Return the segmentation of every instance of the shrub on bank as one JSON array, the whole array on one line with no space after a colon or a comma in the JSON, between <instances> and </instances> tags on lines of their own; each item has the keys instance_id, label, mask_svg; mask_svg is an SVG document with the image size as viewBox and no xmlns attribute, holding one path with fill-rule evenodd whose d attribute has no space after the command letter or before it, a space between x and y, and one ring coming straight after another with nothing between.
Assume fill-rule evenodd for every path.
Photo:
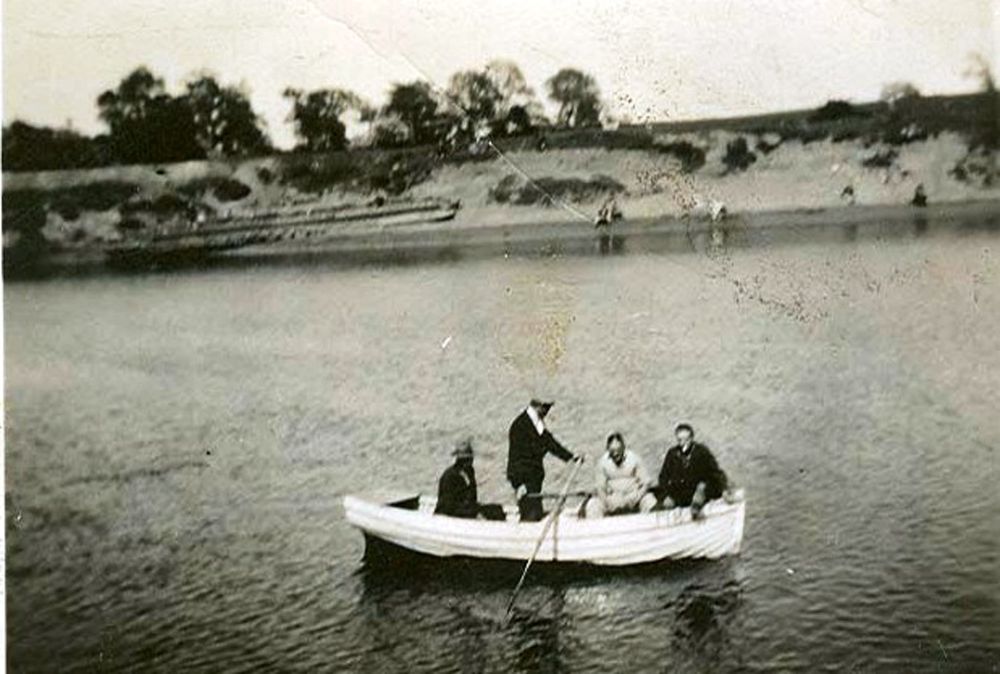
<instances>
[{"instance_id":1,"label":"shrub on bank","mask_svg":"<svg viewBox=\"0 0 1000 674\"><path fill-rule=\"evenodd\" d=\"M318 194L335 187L365 191L384 191L392 195L397 195L427 180L431 174L442 162L429 147L416 150L338 152L324 155L290 155L283 160L277 179L280 184L308 194Z\"/></svg>"},{"instance_id":2,"label":"shrub on bank","mask_svg":"<svg viewBox=\"0 0 1000 674\"><path fill-rule=\"evenodd\" d=\"M961 159L955 165L948 173L960 182L982 188L987 188L993 186L998 174L995 159L990 151L980 147L971 150Z\"/></svg>"},{"instance_id":3,"label":"shrub on bank","mask_svg":"<svg viewBox=\"0 0 1000 674\"><path fill-rule=\"evenodd\" d=\"M890 148L883 148L873 152L863 159L861 163L866 168L887 168L892 166L898 156L898 152L894 149Z\"/></svg>"},{"instance_id":4,"label":"shrub on bank","mask_svg":"<svg viewBox=\"0 0 1000 674\"><path fill-rule=\"evenodd\" d=\"M84 211L105 211L118 206L141 191L139 185L123 182L106 181L70 187L47 189L30 189L5 191L3 196L4 228L19 228L21 221L20 214L38 210L55 212L67 220L74 220Z\"/></svg>"},{"instance_id":5,"label":"shrub on bank","mask_svg":"<svg viewBox=\"0 0 1000 674\"><path fill-rule=\"evenodd\" d=\"M495 186L489 190L489 201L494 203L516 205L532 205L553 206L553 198L565 201L574 202L590 201L610 195L623 193L625 189L622 184L605 175L596 175L589 179L541 177L530 182L515 174L508 174Z\"/></svg>"},{"instance_id":6,"label":"shrub on bank","mask_svg":"<svg viewBox=\"0 0 1000 674\"><path fill-rule=\"evenodd\" d=\"M696 171L705 165L706 161L706 153L704 149L698 147L687 141L679 141L655 146L660 153L671 155L678 159L681 163L683 172L688 173Z\"/></svg>"},{"instance_id":7,"label":"shrub on bank","mask_svg":"<svg viewBox=\"0 0 1000 674\"><path fill-rule=\"evenodd\" d=\"M868 117L870 113L855 106L847 101L841 100L830 100L810 115L809 122L828 122L848 119L856 117Z\"/></svg>"}]
</instances>

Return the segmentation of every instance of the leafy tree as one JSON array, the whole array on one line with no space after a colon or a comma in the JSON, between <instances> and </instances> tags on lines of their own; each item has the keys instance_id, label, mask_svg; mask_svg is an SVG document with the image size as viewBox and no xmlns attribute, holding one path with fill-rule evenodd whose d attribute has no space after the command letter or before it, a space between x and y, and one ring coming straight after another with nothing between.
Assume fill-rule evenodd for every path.
<instances>
[{"instance_id":1,"label":"leafy tree","mask_svg":"<svg viewBox=\"0 0 1000 674\"><path fill-rule=\"evenodd\" d=\"M549 98L559 105L557 120L558 125L577 127L599 125L601 108L600 95L596 82L591 76L573 68L563 68L546 82Z\"/></svg>"},{"instance_id":2,"label":"leafy tree","mask_svg":"<svg viewBox=\"0 0 1000 674\"><path fill-rule=\"evenodd\" d=\"M487 64L484 71L493 83L500 95L494 127L494 133L503 134L517 134L527 132L539 121L544 121L544 112L536 97L533 89L528 85L522 72L516 64L507 60L494 60Z\"/></svg>"},{"instance_id":3,"label":"leafy tree","mask_svg":"<svg viewBox=\"0 0 1000 674\"><path fill-rule=\"evenodd\" d=\"M186 101L192 111L197 142L207 155L237 156L259 153L268 149L270 144L246 94L235 87L223 87L210 75L202 75L187 84Z\"/></svg>"},{"instance_id":4,"label":"leafy tree","mask_svg":"<svg viewBox=\"0 0 1000 674\"><path fill-rule=\"evenodd\" d=\"M462 113L455 118L450 134L452 138L466 139L487 132L493 135L503 135L528 131L536 120L544 120L541 107L519 68L515 63L505 60L495 60L488 63L482 71L470 70L457 73L450 78L447 94L449 101Z\"/></svg>"},{"instance_id":5,"label":"leafy tree","mask_svg":"<svg viewBox=\"0 0 1000 674\"><path fill-rule=\"evenodd\" d=\"M464 118L462 126L467 130L474 131L490 128L497 120L503 101L503 96L491 77L484 71L470 71L457 72L450 78L447 92L449 100L461 109Z\"/></svg>"},{"instance_id":6,"label":"leafy tree","mask_svg":"<svg viewBox=\"0 0 1000 674\"><path fill-rule=\"evenodd\" d=\"M378 116L373 123L371 134L371 145L380 148L398 148L406 146L412 137L412 129L399 115L388 113Z\"/></svg>"},{"instance_id":7,"label":"leafy tree","mask_svg":"<svg viewBox=\"0 0 1000 674\"><path fill-rule=\"evenodd\" d=\"M964 73L964 76L973 78L979 80L981 91L985 93L992 93L996 92L996 85L989 62L983 55L977 52L972 52L968 57L970 64Z\"/></svg>"},{"instance_id":8,"label":"leafy tree","mask_svg":"<svg viewBox=\"0 0 1000 674\"><path fill-rule=\"evenodd\" d=\"M98 99L99 115L102 120L113 127L131 120L140 120L148 116L156 100L166 95L163 80L155 76L145 67L141 66L125 77L116 90L103 92Z\"/></svg>"},{"instance_id":9,"label":"leafy tree","mask_svg":"<svg viewBox=\"0 0 1000 674\"><path fill-rule=\"evenodd\" d=\"M511 61L505 60L494 60L486 65L484 72L490 79L500 96L497 112L499 119L506 119L513 108L518 107L527 110L534 106L538 106L534 92L527 84L525 77L519 67Z\"/></svg>"},{"instance_id":10,"label":"leafy tree","mask_svg":"<svg viewBox=\"0 0 1000 674\"><path fill-rule=\"evenodd\" d=\"M2 148L2 158L4 170L19 171L51 170L94 167L106 164L110 158L99 140L81 135L69 129L54 129L46 127L38 127L16 120L3 129Z\"/></svg>"},{"instance_id":11,"label":"leafy tree","mask_svg":"<svg viewBox=\"0 0 1000 674\"><path fill-rule=\"evenodd\" d=\"M864 117L869 115L846 100L830 99L822 106L810 114L808 118L809 122L830 122L847 119L855 117Z\"/></svg>"},{"instance_id":12,"label":"leafy tree","mask_svg":"<svg viewBox=\"0 0 1000 674\"><path fill-rule=\"evenodd\" d=\"M365 117L371 116L371 110L357 94L349 91L337 89L323 89L306 93L298 89L288 88L282 94L293 102L291 117L295 126L296 134L301 141L299 148L314 152L343 150L347 145L346 127L340 117L352 109Z\"/></svg>"},{"instance_id":13,"label":"leafy tree","mask_svg":"<svg viewBox=\"0 0 1000 674\"><path fill-rule=\"evenodd\" d=\"M123 79L116 89L103 92L97 99L100 119L108 125L111 151L115 159L123 163L180 161L204 157L204 151L198 144L194 115L186 100L172 97L166 93L162 79L155 76L145 67L139 67Z\"/></svg>"},{"instance_id":14,"label":"leafy tree","mask_svg":"<svg viewBox=\"0 0 1000 674\"><path fill-rule=\"evenodd\" d=\"M880 98L883 101L892 105L903 99L920 97L920 92L911 82L898 81L887 84L882 88Z\"/></svg>"},{"instance_id":15,"label":"leafy tree","mask_svg":"<svg viewBox=\"0 0 1000 674\"><path fill-rule=\"evenodd\" d=\"M487 64L483 71L491 79L505 101L511 104L521 103L534 96L533 90L529 87L521 70L512 60L496 59Z\"/></svg>"},{"instance_id":16,"label":"leafy tree","mask_svg":"<svg viewBox=\"0 0 1000 674\"><path fill-rule=\"evenodd\" d=\"M506 134L511 135L523 134L531 130L534 126L534 121L532 115L525 106L515 105L510 108L507 114L505 121L504 130Z\"/></svg>"},{"instance_id":17,"label":"leafy tree","mask_svg":"<svg viewBox=\"0 0 1000 674\"><path fill-rule=\"evenodd\" d=\"M438 102L433 93L431 87L425 82L415 81L407 84L395 84L390 91L389 100L383 110L385 116L396 118L406 126L410 140L415 144L421 145L436 142L441 134L440 116L438 110Z\"/></svg>"}]
</instances>

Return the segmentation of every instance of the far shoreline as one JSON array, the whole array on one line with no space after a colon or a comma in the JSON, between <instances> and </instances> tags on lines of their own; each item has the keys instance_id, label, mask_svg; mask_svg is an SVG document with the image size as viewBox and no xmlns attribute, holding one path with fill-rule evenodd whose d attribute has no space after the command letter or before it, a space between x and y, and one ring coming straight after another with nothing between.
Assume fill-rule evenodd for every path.
<instances>
[{"instance_id":1,"label":"far shoreline","mask_svg":"<svg viewBox=\"0 0 1000 674\"><path fill-rule=\"evenodd\" d=\"M712 247L776 240L802 230L837 230L880 221L926 229L933 221L990 220L1000 202L1000 174L997 170L996 95L987 94L919 98L857 106L829 103L820 109L754 117L614 128L589 127L536 130L443 153L431 145L271 155L162 164L131 164L52 172L7 172L3 174L4 272L9 279L105 266L131 270L220 266L277 260L398 261L490 255L547 255L697 248L705 235ZM625 217L602 244L592 222L611 201Z\"/></svg>"},{"instance_id":2,"label":"far shoreline","mask_svg":"<svg viewBox=\"0 0 1000 674\"><path fill-rule=\"evenodd\" d=\"M670 215L632 219L614 224L604 242L592 224L578 220L519 221L514 224L482 225L441 222L391 226L333 236L307 243L289 242L255 245L214 254L147 261L128 268L109 267L106 255L99 251L64 251L23 270L5 270L5 281L79 275L154 272L277 265L317 265L416 264L496 257L543 257L641 253L702 252L713 249L781 244L799 241L854 240L863 232L890 238L946 231L1000 231L1000 200L983 200L935 203L924 207L896 204L808 208L734 213L721 220Z\"/></svg>"}]
</instances>

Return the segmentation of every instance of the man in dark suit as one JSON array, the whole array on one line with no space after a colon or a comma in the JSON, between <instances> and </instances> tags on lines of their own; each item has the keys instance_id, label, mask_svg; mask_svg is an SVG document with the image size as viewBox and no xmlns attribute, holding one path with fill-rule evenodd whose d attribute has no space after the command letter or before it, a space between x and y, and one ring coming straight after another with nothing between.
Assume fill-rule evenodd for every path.
<instances>
[{"instance_id":1,"label":"man in dark suit","mask_svg":"<svg viewBox=\"0 0 1000 674\"><path fill-rule=\"evenodd\" d=\"M455 459L454 463L446 469L439 480L438 497L434 514L463 518L476 518L479 512L476 477L473 465L473 452L471 439L464 439L457 443L453 455Z\"/></svg>"},{"instance_id":2,"label":"man in dark suit","mask_svg":"<svg viewBox=\"0 0 1000 674\"><path fill-rule=\"evenodd\" d=\"M544 419L554 403L533 399L525 410L514 419L509 430L509 450L507 466L507 477L514 488L522 521L540 521L544 515L541 498L537 496L541 491L545 475L543 461L546 454L551 453L563 461L582 460L564 447L555 439L545 426Z\"/></svg>"},{"instance_id":3,"label":"man in dark suit","mask_svg":"<svg viewBox=\"0 0 1000 674\"><path fill-rule=\"evenodd\" d=\"M684 507L691 506L693 517L698 518L706 501L722 497L728 486L726 475L719 467L710 450L704 445L694 441L694 430L688 423L680 423L675 430L677 444L668 449L659 476L658 485L655 492L663 508Z\"/></svg>"}]
</instances>

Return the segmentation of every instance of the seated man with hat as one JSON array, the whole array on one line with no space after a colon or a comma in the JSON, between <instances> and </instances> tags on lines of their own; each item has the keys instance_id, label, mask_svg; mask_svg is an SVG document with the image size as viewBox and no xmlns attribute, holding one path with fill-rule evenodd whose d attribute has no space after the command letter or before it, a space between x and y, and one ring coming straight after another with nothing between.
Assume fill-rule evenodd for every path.
<instances>
[{"instance_id":1,"label":"seated man with hat","mask_svg":"<svg viewBox=\"0 0 1000 674\"><path fill-rule=\"evenodd\" d=\"M479 512L476 477L473 465L473 451L471 438L465 438L457 443L452 454L455 458L454 463L444 471L439 481L437 504L435 508L435 514L461 518L476 518Z\"/></svg>"}]
</instances>

